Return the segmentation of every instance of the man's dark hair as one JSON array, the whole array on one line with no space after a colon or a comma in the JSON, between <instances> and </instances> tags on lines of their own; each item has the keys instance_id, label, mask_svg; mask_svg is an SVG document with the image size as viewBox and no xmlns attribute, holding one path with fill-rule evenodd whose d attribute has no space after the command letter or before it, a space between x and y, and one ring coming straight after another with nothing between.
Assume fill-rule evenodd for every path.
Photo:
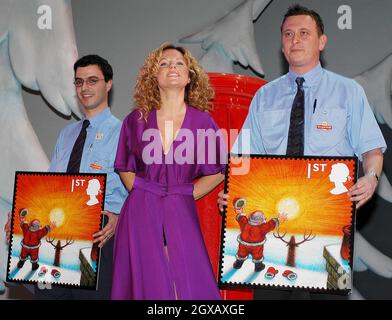
<instances>
[{"instance_id":1,"label":"man's dark hair","mask_svg":"<svg viewBox=\"0 0 392 320\"><path fill-rule=\"evenodd\" d=\"M82 67L90 66L91 65L97 65L103 73L105 81L106 82L113 79L113 70L111 66L106 59L103 58L98 55L87 55L83 57L82 57L75 62L74 67L74 71L76 75L76 72L77 68Z\"/></svg>"},{"instance_id":2,"label":"man's dark hair","mask_svg":"<svg viewBox=\"0 0 392 320\"><path fill-rule=\"evenodd\" d=\"M289 8L284 17L281 26L281 33L283 29L283 25L287 18L291 16L306 15L312 17L316 24L319 36L323 35L324 33L324 25L322 20L319 14L316 12L305 7L301 6L297 4L290 7Z\"/></svg>"}]
</instances>

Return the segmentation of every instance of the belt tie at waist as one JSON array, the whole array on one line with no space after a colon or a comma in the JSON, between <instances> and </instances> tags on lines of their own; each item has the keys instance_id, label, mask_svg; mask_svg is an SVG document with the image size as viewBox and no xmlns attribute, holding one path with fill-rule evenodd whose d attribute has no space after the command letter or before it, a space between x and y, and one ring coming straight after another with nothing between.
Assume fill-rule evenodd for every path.
<instances>
[{"instance_id":1,"label":"belt tie at waist","mask_svg":"<svg viewBox=\"0 0 392 320\"><path fill-rule=\"evenodd\" d=\"M140 189L149 192L153 193L160 196L175 195L186 195L193 196L193 191L194 187L193 183L186 183L174 185L170 185L170 186L159 184L155 182L149 181L137 176L136 176L134 181L133 188Z\"/></svg>"}]
</instances>

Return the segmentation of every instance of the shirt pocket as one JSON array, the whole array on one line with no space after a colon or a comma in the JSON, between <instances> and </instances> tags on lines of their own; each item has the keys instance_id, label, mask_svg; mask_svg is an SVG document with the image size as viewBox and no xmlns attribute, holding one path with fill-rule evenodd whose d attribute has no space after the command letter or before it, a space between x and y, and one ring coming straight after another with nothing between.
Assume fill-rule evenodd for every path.
<instances>
[{"instance_id":1,"label":"shirt pocket","mask_svg":"<svg viewBox=\"0 0 392 320\"><path fill-rule=\"evenodd\" d=\"M288 120L290 116L290 110L286 109L281 109L279 110L263 111L259 113L259 117L262 141L264 147L267 153L278 153L279 148L287 136L288 128Z\"/></svg>"},{"instance_id":2,"label":"shirt pocket","mask_svg":"<svg viewBox=\"0 0 392 320\"><path fill-rule=\"evenodd\" d=\"M347 134L346 130L347 122L347 115L346 110L339 108L331 108L327 110L322 110L314 119L312 123L312 137L310 143L313 152L317 151L318 154L325 154L330 150L334 148L336 149L339 145L347 140Z\"/></svg>"}]
</instances>

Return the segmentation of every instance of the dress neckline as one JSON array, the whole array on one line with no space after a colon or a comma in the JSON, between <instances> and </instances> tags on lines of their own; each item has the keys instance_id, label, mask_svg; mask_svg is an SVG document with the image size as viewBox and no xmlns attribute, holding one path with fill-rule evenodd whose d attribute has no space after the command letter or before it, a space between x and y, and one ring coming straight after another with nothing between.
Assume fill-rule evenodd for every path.
<instances>
[{"instance_id":1,"label":"dress neckline","mask_svg":"<svg viewBox=\"0 0 392 320\"><path fill-rule=\"evenodd\" d=\"M162 152L165 156L169 154L171 150L172 149L178 135L181 130L184 129L186 121L187 121L189 111L189 107L187 103L185 106L186 107L185 114L180 127L174 135L174 137L170 144L170 146L167 151L167 154L165 151L165 146L163 142L163 138L160 130L158 124L157 113L157 109L154 108L154 114L153 118L155 122L154 124L156 129L158 130L160 143Z\"/></svg>"}]
</instances>

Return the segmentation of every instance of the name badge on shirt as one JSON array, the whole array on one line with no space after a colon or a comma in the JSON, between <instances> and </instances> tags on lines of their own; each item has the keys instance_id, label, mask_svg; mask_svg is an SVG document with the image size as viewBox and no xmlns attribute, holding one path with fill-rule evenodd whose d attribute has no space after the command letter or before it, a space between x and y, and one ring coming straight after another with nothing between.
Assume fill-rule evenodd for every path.
<instances>
[{"instance_id":1,"label":"name badge on shirt","mask_svg":"<svg viewBox=\"0 0 392 320\"><path fill-rule=\"evenodd\" d=\"M96 162L94 163L92 163L88 166L91 166L89 167L95 170L101 170L104 168Z\"/></svg>"},{"instance_id":2,"label":"name badge on shirt","mask_svg":"<svg viewBox=\"0 0 392 320\"><path fill-rule=\"evenodd\" d=\"M96 139L99 140L104 138L104 134L100 133L97 133L96 135Z\"/></svg>"},{"instance_id":3,"label":"name badge on shirt","mask_svg":"<svg viewBox=\"0 0 392 320\"><path fill-rule=\"evenodd\" d=\"M321 123L316 125L316 128L320 130L329 131L327 130L332 130L332 125L330 124L325 121L321 122Z\"/></svg>"}]
</instances>

